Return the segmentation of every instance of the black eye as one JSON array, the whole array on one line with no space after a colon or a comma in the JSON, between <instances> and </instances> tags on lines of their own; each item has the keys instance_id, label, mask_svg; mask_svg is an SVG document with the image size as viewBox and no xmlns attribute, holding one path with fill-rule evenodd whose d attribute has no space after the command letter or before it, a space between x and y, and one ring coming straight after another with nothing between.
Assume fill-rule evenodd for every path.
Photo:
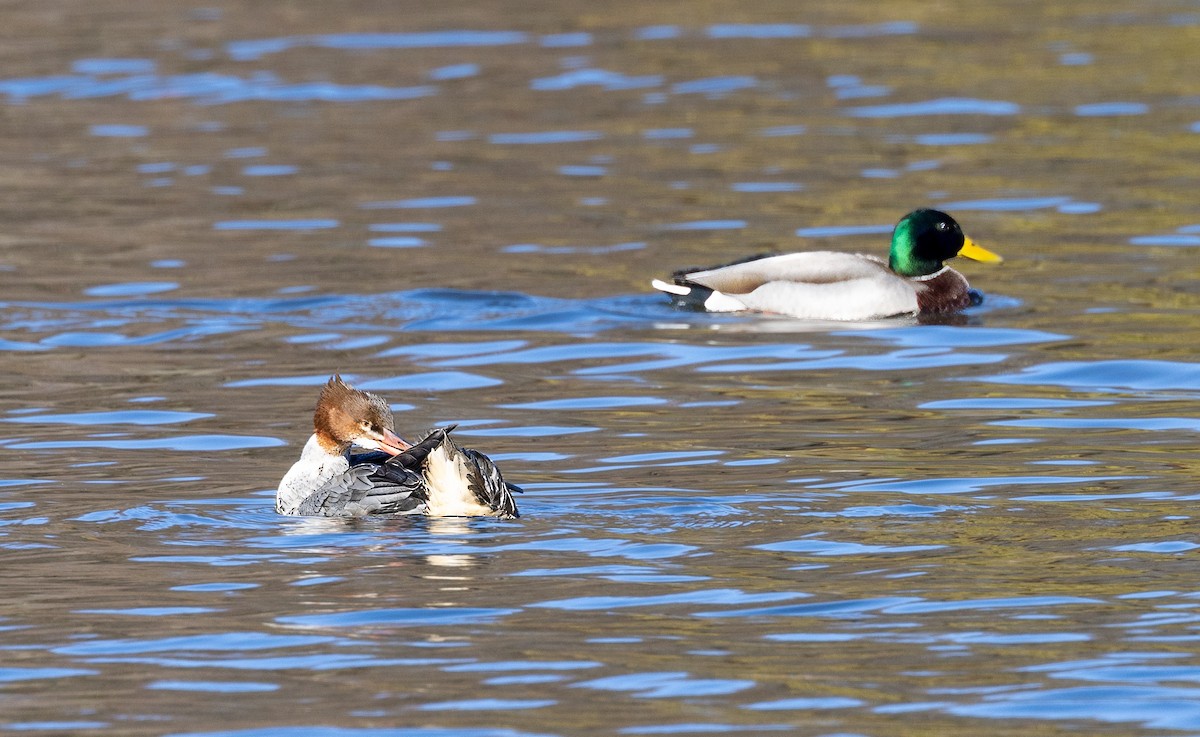
<instances>
[{"instance_id":1,"label":"black eye","mask_svg":"<svg viewBox=\"0 0 1200 737\"><path fill-rule=\"evenodd\" d=\"M948 224L944 221L940 221L935 225L936 229L940 231L944 231L949 228Z\"/></svg>"}]
</instances>

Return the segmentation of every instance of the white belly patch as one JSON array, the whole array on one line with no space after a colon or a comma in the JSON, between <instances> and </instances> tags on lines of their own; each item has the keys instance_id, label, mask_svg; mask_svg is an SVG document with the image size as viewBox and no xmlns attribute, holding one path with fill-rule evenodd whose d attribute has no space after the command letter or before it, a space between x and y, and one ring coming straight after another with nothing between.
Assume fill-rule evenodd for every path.
<instances>
[{"instance_id":1,"label":"white belly patch","mask_svg":"<svg viewBox=\"0 0 1200 737\"><path fill-rule=\"evenodd\" d=\"M480 516L493 515L494 511L488 507L479 503L469 485L468 470L462 454L447 448L447 444L443 444L430 453L425 463L424 477L429 490L429 498L427 507L429 516Z\"/></svg>"}]
</instances>

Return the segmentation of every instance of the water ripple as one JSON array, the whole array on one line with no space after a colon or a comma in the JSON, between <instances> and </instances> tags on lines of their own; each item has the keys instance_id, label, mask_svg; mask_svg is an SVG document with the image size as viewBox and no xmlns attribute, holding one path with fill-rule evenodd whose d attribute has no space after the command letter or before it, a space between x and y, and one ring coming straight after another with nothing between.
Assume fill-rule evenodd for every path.
<instances>
[{"instance_id":1,"label":"water ripple","mask_svg":"<svg viewBox=\"0 0 1200 737\"><path fill-rule=\"evenodd\" d=\"M97 671L89 669L72 668L32 667L1 667L0 672L0 683L10 683L35 680L54 680L73 677L98 675Z\"/></svg>"},{"instance_id":2,"label":"water ripple","mask_svg":"<svg viewBox=\"0 0 1200 737\"><path fill-rule=\"evenodd\" d=\"M411 626L485 624L518 612L513 609L500 609L445 607L420 609L359 609L342 612L287 616L276 618L282 624L306 628L348 627L352 628L386 626L396 627Z\"/></svg>"},{"instance_id":3,"label":"water ripple","mask_svg":"<svg viewBox=\"0 0 1200 737\"><path fill-rule=\"evenodd\" d=\"M210 413L144 410L125 410L123 411L72 413L64 414L24 414L20 416L0 418L0 422L39 424L63 424L85 426L120 424L149 425L181 424L194 420L213 417Z\"/></svg>"},{"instance_id":4,"label":"water ripple","mask_svg":"<svg viewBox=\"0 0 1200 737\"><path fill-rule=\"evenodd\" d=\"M278 438L262 436L249 436L214 434L205 434L143 439L118 439L94 438L83 440L39 441L24 441L9 443L5 447L12 449L32 450L85 448L123 450L165 450L187 452L209 452L285 446L286 442Z\"/></svg>"},{"instance_id":5,"label":"water ripple","mask_svg":"<svg viewBox=\"0 0 1200 737\"><path fill-rule=\"evenodd\" d=\"M1092 598L1069 596L1018 596L1008 597L946 601L918 601L902 603L886 607L883 611L890 614L918 614L940 612L974 610L995 610L1034 607L1039 608L1072 605L1101 604L1100 600Z\"/></svg>"},{"instance_id":6,"label":"water ripple","mask_svg":"<svg viewBox=\"0 0 1200 737\"><path fill-rule=\"evenodd\" d=\"M543 708L555 705L558 701L547 699L511 699L483 698L452 701L425 703L416 708L425 711L510 711Z\"/></svg>"},{"instance_id":7,"label":"water ripple","mask_svg":"<svg viewBox=\"0 0 1200 737\"><path fill-rule=\"evenodd\" d=\"M736 24L728 23L712 25L707 28L707 35L712 38L719 39L746 39L807 38L812 34L811 26L800 24L776 23L772 24Z\"/></svg>"},{"instance_id":8,"label":"water ripple","mask_svg":"<svg viewBox=\"0 0 1200 737\"><path fill-rule=\"evenodd\" d=\"M221 221L214 223L213 228L217 230L233 230L237 231L256 230L264 230L305 231L337 228L341 224L335 219L307 219L297 220L282 219L278 220L245 220Z\"/></svg>"},{"instance_id":9,"label":"water ripple","mask_svg":"<svg viewBox=\"0 0 1200 737\"><path fill-rule=\"evenodd\" d=\"M927 101L858 107L847 109L846 114L852 117L873 118L889 118L919 116L961 115L1002 116L1012 116L1021 113L1021 107L1013 102L967 98L942 98Z\"/></svg>"},{"instance_id":10,"label":"water ripple","mask_svg":"<svg viewBox=\"0 0 1200 737\"><path fill-rule=\"evenodd\" d=\"M1146 114L1151 109L1147 104L1136 102L1103 102L1079 105L1074 108L1074 112L1077 116L1084 117L1119 116L1134 116Z\"/></svg>"},{"instance_id":11,"label":"water ripple","mask_svg":"<svg viewBox=\"0 0 1200 737\"><path fill-rule=\"evenodd\" d=\"M567 671L589 669L602 667L603 663L596 661L500 661L459 664L448 666L441 670L449 672L506 672L536 670Z\"/></svg>"},{"instance_id":12,"label":"water ripple","mask_svg":"<svg viewBox=\"0 0 1200 737\"><path fill-rule=\"evenodd\" d=\"M1093 484L1105 481L1124 480L1141 477L1125 476L995 476L985 478L979 477L933 478L909 480L878 480L858 481L840 485L839 488L850 491L895 492L911 494L956 494L973 493L999 486L1034 486L1068 484Z\"/></svg>"},{"instance_id":13,"label":"water ripple","mask_svg":"<svg viewBox=\"0 0 1200 737\"><path fill-rule=\"evenodd\" d=\"M1171 554L1188 552L1200 548L1200 544L1181 540L1172 540L1168 541L1136 543L1114 546L1109 549L1122 552L1145 552L1163 554Z\"/></svg>"},{"instance_id":14,"label":"water ripple","mask_svg":"<svg viewBox=\"0 0 1200 737\"><path fill-rule=\"evenodd\" d=\"M1200 364L1158 360L1095 360L1046 363L1025 368L1020 373L975 377L972 381L1026 385L1058 385L1081 391L1116 392L1127 390L1151 391L1170 390L1200 391Z\"/></svg>"},{"instance_id":15,"label":"water ripple","mask_svg":"<svg viewBox=\"0 0 1200 737\"><path fill-rule=\"evenodd\" d=\"M992 696L979 703L952 706L945 709L950 714L995 719L1037 719L1048 720L1089 719L1113 723L1135 722L1152 729L1200 730L1200 689L1139 686L1081 686L1062 689L1052 689Z\"/></svg>"},{"instance_id":16,"label":"water ripple","mask_svg":"<svg viewBox=\"0 0 1200 737\"><path fill-rule=\"evenodd\" d=\"M121 283L104 285L88 288L85 292L88 296L101 297L126 297L153 294L171 291L178 288L179 284L175 282L127 282Z\"/></svg>"},{"instance_id":17,"label":"water ripple","mask_svg":"<svg viewBox=\"0 0 1200 737\"><path fill-rule=\"evenodd\" d=\"M598 131L582 130L558 130L556 131L547 131L492 134L489 138L490 143L504 145L535 145L573 143L595 141L603 138L604 134Z\"/></svg>"},{"instance_id":18,"label":"water ripple","mask_svg":"<svg viewBox=\"0 0 1200 737\"><path fill-rule=\"evenodd\" d=\"M216 105L250 101L296 102L301 101L352 102L376 100L407 100L434 95L438 90L433 86L389 87L378 85L341 85L328 82L310 83L287 83L268 72L258 72L248 77L206 72L192 74L164 75L145 73L114 77L78 74L25 78L0 79L0 94L7 96L10 102L20 103L36 97L57 96L63 99L85 99L111 97L123 97L135 101L192 99L201 104ZM100 126L93 128L92 135L113 136L145 136L144 126Z\"/></svg>"},{"instance_id":19,"label":"water ripple","mask_svg":"<svg viewBox=\"0 0 1200 737\"><path fill-rule=\"evenodd\" d=\"M623 728L619 730L619 734L642 735L675 735L706 734L744 734L758 732L789 732L794 731L794 726L790 724L731 724L711 722L702 722L698 723L682 723L651 725L637 725Z\"/></svg>"},{"instance_id":20,"label":"water ripple","mask_svg":"<svg viewBox=\"0 0 1200 737\"><path fill-rule=\"evenodd\" d=\"M747 704L743 708L760 711L797 710L821 710L854 708L864 706L865 702L859 699L844 697L827 697L823 698L791 698Z\"/></svg>"},{"instance_id":21,"label":"water ripple","mask_svg":"<svg viewBox=\"0 0 1200 737\"><path fill-rule=\"evenodd\" d=\"M750 76L718 76L677 83L672 86L672 91L676 94L702 94L712 99L718 99L734 92L758 87L760 83L757 78Z\"/></svg>"},{"instance_id":22,"label":"water ripple","mask_svg":"<svg viewBox=\"0 0 1200 737\"><path fill-rule=\"evenodd\" d=\"M921 602L919 597L879 597L862 599L825 601L817 603L799 604L738 610L699 612L693 616L708 618L733 617L815 617L856 618L868 613L887 609L891 607L905 604Z\"/></svg>"},{"instance_id":23,"label":"water ripple","mask_svg":"<svg viewBox=\"0 0 1200 737\"><path fill-rule=\"evenodd\" d=\"M151 682L145 686L149 690L182 691L200 693L261 693L279 690L279 684L244 681L192 681L162 680Z\"/></svg>"},{"instance_id":24,"label":"water ripple","mask_svg":"<svg viewBox=\"0 0 1200 737\"><path fill-rule=\"evenodd\" d=\"M291 49L304 47L349 50L382 49L415 49L501 46L527 43L530 39L528 33L513 31L478 30L463 29L422 32L392 33L351 33L305 36L293 36L233 41L226 44L226 51L232 59L239 61L256 61L268 55L281 53Z\"/></svg>"},{"instance_id":25,"label":"water ripple","mask_svg":"<svg viewBox=\"0 0 1200 737\"><path fill-rule=\"evenodd\" d=\"M777 592L758 594L748 594L738 589L705 589L705 590L654 596L593 596L540 602L529 605L535 607L579 611L604 611L627 608L687 604L732 605L788 600L809 595L795 592Z\"/></svg>"},{"instance_id":26,"label":"water ripple","mask_svg":"<svg viewBox=\"0 0 1200 737\"><path fill-rule=\"evenodd\" d=\"M839 334L885 341L908 347L933 347L956 348L993 347L1034 344L1061 341L1071 339L1069 335L1026 329L996 328L981 326L968 329L939 325L913 326L838 333Z\"/></svg>"},{"instance_id":27,"label":"water ripple","mask_svg":"<svg viewBox=\"0 0 1200 737\"><path fill-rule=\"evenodd\" d=\"M275 726L262 728L238 729L213 732L180 732L162 735L164 737L560 737L553 734L528 732L504 728L476 727L336 727L313 724L294 726Z\"/></svg>"},{"instance_id":28,"label":"water ripple","mask_svg":"<svg viewBox=\"0 0 1200 737\"><path fill-rule=\"evenodd\" d=\"M658 75L630 76L602 69L579 69L565 72L556 76L534 79L530 85L532 89L540 91L559 91L575 89L581 87L598 87L606 91L641 89L658 87L663 84L663 77Z\"/></svg>"},{"instance_id":29,"label":"water ripple","mask_svg":"<svg viewBox=\"0 0 1200 737\"><path fill-rule=\"evenodd\" d=\"M654 295L576 300L551 298L508 292L478 292L441 289L424 289L368 295L310 295L294 297L221 299L167 299L153 296L85 302L9 303L4 329L51 333L37 342L0 340L0 350L26 351L62 347L113 347L190 341L278 324L313 331L311 335L288 337L293 342L329 343L338 351L386 343L388 334L401 332L552 331L583 336L624 326L677 330L691 326L777 332L814 328L811 323L738 315L714 315L680 312ZM1057 340L1060 336L1042 331L993 328L950 329L945 326L927 326L912 330L858 332L909 347L880 356L841 356L835 351L772 344L734 347L658 343L604 344L589 350L592 356L658 355L662 361L642 366L593 367L583 370L601 373L721 361L740 355L749 358L794 359L751 365L737 363L700 370L741 371L846 368L883 370L997 363L1006 357L1000 354L968 353L950 348L1016 345ZM334 220L274 221L219 222L218 227L295 230L338 227ZM566 346L558 346L513 353L506 361L570 360ZM164 330L132 336L110 331L114 323L147 326L168 323ZM601 248L605 251L643 247L643 242ZM369 333L363 339L345 343L347 332ZM840 323L828 327L841 335L853 335Z\"/></svg>"},{"instance_id":30,"label":"water ripple","mask_svg":"<svg viewBox=\"0 0 1200 737\"><path fill-rule=\"evenodd\" d=\"M589 410L603 410L651 406L658 406L669 403L664 399L653 397L619 396L592 396L590 397L566 398L502 405L498 406L514 409L545 410L553 411L566 410L570 411Z\"/></svg>"},{"instance_id":31,"label":"water ripple","mask_svg":"<svg viewBox=\"0 0 1200 737\"><path fill-rule=\"evenodd\" d=\"M809 555L820 556L870 555L904 553L943 549L945 545L900 545L896 546L859 544L820 539L802 539L753 546L757 549L772 551L804 553Z\"/></svg>"},{"instance_id":32,"label":"water ripple","mask_svg":"<svg viewBox=\"0 0 1200 737\"><path fill-rule=\"evenodd\" d=\"M926 402L919 406L924 409L979 410L1054 409L1111 406L1114 402L1095 400L1077 400L1023 397L980 397L972 398L937 400Z\"/></svg>"},{"instance_id":33,"label":"water ripple","mask_svg":"<svg viewBox=\"0 0 1200 737\"><path fill-rule=\"evenodd\" d=\"M754 681L739 679L706 679L692 678L685 672L647 672L633 674L607 677L573 684L573 687L597 690L630 692L636 698L694 698L702 696L725 695L739 692L751 688L756 685Z\"/></svg>"},{"instance_id":34,"label":"water ripple","mask_svg":"<svg viewBox=\"0 0 1200 737\"><path fill-rule=\"evenodd\" d=\"M1047 429L1092 429L1105 430L1122 429L1152 431L1168 431L1173 430L1200 431L1200 418L1162 417L1162 418L1042 418L996 421L988 424L996 426L1040 428Z\"/></svg>"},{"instance_id":35,"label":"water ripple","mask_svg":"<svg viewBox=\"0 0 1200 737\"><path fill-rule=\"evenodd\" d=\"M53 652L68 655L93 656L121 655L185 651L189 652L200 651L237 652L304 646L334 642L334 638L325 636L303 635L280 635L255 632L225 632L191 636L181 636L155 639L91 640L54 648Z\"/></svg>"},{"instance_id":36,"label":"water ripple","mask_svg":"<svg viewBox=\"0 0 1200 737\"><path fill-rule=\"evenodd\" d=\"M1041 197L1039 198L995 198L941 203L939 207L948 211L1026 212L1043 209L1055 209L1064 214L1091 214L1101 210L1101 205L1097 203L1076 201L1068 197Z\"/></svg>"}]
</instances>

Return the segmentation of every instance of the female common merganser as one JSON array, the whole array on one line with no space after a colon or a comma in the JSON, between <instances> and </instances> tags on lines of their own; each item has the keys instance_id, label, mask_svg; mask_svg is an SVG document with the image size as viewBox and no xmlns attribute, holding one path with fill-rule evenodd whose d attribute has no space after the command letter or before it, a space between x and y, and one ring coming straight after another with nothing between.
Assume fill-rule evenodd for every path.
<instances>
[{"instance_id":1,"label":"female common merganser","mask_svg":"<svg viewBox=\"0 0 1200 737\"><path fill-rule=\"evenodd\" d=\"M965 237L959 224L948 214L932 209L918 209L902 218L894 229L888 263L869 255L819 251L754 257L722 266L699 270L690 269L675 272L672 285L655 279L651 286L670 295L675 303L712 312L756 311L810 319L841 320L864 320L904 315L953 313L977 303L965 277L942 262L958 255L983 262L998 262L1003 259Z\"/></svg>"},{"instance_id":2,"label":"female common merganser","mask_svg":"<svg viewBox=\"0 0 1200 737\"><path fill-rule=\"evenodd\" d=\"M449 437L450 428L435 430L414 446L395 434L393 414L381 396L352 388L335 374L323 388L314 413L314 430L299 459L282 479L277 490L276 507L280 514L310 516L351 516L421 514L433 516L491 516L516 519L519 515L512 493L522 489L506 482L490 458L472 449L458 447ZM351 455L352 446L374 452Z\"/></svg>"}]
</instances>

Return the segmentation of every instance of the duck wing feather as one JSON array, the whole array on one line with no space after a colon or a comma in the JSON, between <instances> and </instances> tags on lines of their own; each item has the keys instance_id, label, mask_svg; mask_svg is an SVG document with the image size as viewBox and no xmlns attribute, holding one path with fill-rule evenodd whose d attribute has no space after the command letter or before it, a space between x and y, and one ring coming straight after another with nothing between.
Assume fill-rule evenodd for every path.
<instances>
[{"instance_id":1,"label":"duck wing feather","mask_svg":"<svg viewBox=\"0 0 1200 737\"><path fill-rule=\"evenodd\" d=\"M515 518L520 517L513 494L524 492L521 488L505 481L495 463L485 454L470 448L460 448L468 469L468 485L480 503L489 507L505 518Z\"/></svg>"},{"instance_id":2,"label":"duck wing feather","mask_svg":"<svg viewBox=\"0 0 1200 737\"><path fill-rule=\"evenodd\" d=\"M418 514L423 512L427 496L421 476L407 469L372 463L356 463L344 472L329 479L305 498L299 506L297 514L305 516L364 516Z\"/></svg>"},{"instance_id":3,"label":"duck wing feather","mask_svg":"<svg viewBox=\"0 0 1200 737\"><path fill-rule=\"evenodd\" d=\"M886 278L900 278L880 259L870 255L825 251L812 251L754 258L707 269L677 272L674 277L677 284L696 284L728 294L748 294L764 284L775 282L787 282L807 284L828 284L859 279Z\"/></svg>"}]
</instances>

